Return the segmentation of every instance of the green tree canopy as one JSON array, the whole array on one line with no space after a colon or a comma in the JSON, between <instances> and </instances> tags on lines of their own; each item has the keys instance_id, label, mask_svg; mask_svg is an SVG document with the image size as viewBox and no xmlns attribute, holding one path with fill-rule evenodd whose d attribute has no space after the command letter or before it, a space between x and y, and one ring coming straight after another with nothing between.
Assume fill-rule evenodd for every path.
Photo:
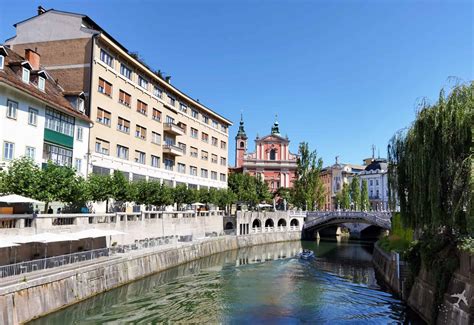
<instances>
[{"instance_id":1,"label":"green tree canopy","mask_svg":"<svg viewBox=\"0 0 474 325\"><path fill-rule=\"evenodd\" d=\"M360 181L359 177L355 176L354 178L353 176L350 186L350 198L352 203L355 210L360 210L361 208L361 198Z\"/></svg>"},{"instance_id":2,"label":"green tree canopy","mask_svg":"<svg viewBox=\"0 0 474 325\"><path fill-rule=\"evenodd\" d=\"M370 206L369 196L368 191L368 187L367 180L363 179L362 181L361 198L361 210L369 210Z\"/></svg>"}]
</instances>

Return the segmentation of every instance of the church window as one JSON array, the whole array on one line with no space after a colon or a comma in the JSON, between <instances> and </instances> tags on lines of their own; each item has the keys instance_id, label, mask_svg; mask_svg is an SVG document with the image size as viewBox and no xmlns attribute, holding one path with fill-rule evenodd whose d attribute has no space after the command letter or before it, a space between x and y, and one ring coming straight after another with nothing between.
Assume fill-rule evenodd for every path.
<instances>
[{"instance_id":1,"label":"church window","mask_svg":"<svg viewBox=\"0 0 474 325\"><path fill-rule=\"evenodd\" d=\"M240 148L244 148L244 142L242 142L244 141L240 142Z\"/></svg>"},{"instance_id":2,"label":"church window","mask_svg":"<svg viewBox=\"0 0 474 325\"><path fill-rule=\"evenodd\" d=\"M271 149L270 154L270 160L276 160L276 151L275 149Z\"/></svg>"}]
</instances>

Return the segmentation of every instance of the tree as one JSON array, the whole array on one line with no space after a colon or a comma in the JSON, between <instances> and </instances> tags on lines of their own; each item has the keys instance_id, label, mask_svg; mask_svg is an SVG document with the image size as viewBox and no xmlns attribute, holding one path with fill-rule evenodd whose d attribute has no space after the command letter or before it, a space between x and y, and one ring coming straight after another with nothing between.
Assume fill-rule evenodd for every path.
<instances>
[{"instance_id":1,"label":"tree","mask_svg":"<svg viewBox=\"0 0 474 325\"><path fill-rule=\"evenodd\" d=\"M263 180L261 178L255 177L253 181L255 185L255 189L257 198L257 202L253 202L257 204L264 202L264 203L268 203L272 200L272 196L268 188L268 184Z\"/></svg>"},{"instance_id":2,"label":"tree","mask_svg":"<svg viewBox=\"0 0 474 325\"><path fill-rule=\"evenodd\" d=\"M350 186L350 198L352 202L353 206L355 210L360 210L361 208L361 199L360 182L359 177L355 176L352 180Z\"/></svg>"},{"instance_id":3,"label":"tree","mask_svg":"<svg viewBox=\"0 0 474 325\"><path fill-rule=\"evenodd\" d=\"M106 201L106 212L108 212L108 205L109 201L114 195L114 188L112 179L110 175L105 175L93 174L88 177L87 183L87 190L89 194L89 198L93 201Z\"/></svg>"},{"instance_id":4,"label":"tree","mask_svg":"<svg viewBox=\"0 0 474 325\"><path fill-rule=\"evenodd\" d=\"M156 196L153 202L154 205L161 207L170 205L174 203L174 195L173 188L168 187L164 184L160 185L159 195L156 195Z\"/></svg>"},{"instance_id":5,"label":"tree","mask_svg":"<svg viewBox=\"0 0 474 325\"><path fill-rule=\"evenodd\" d=\"M425 102L421 104L415 121L411 127L394 135L388 146L389 174L390 196L398 198L403 221L418 232L425 232L435 234L441 231L447 234L459 233L463 234L474 233L473 200L473 179L472 158L474 114L474 83L456 86L446 98L444 91L440 91L439 100L431 106Z\"/></svg>"},{"instance_id":6,"label":"tree","mask_svg":"<svg viewBox=\"0 0 474 325\"><path fill-rule=\"evenodd\" d=\"M228 186L231 191L235 194L237 201L244 202L255 205L258 201L258 197L257 190L255 184L254 177L247 174L238 173L230 174L228 181Z\"/></svg>"},{"instance_id":7,"label":"tree","mask_svg":"<svg viewBox=\"0 0 474 325\"><path fill-rule=\"evenodd\" d=\"M177 210L179 210L182 204L187 202L188 200L188 190L185 184L179 184L173 189L172 190L174 202L175 204L176 202Z\"/></svg>"},{"instance_id":8,"label":"tree","mask_svg":"<svg viewBox=\"0 0 474 325\"><path fill-rule=\"evenodd\" d=\"M22 158L16 159L11 162L7 171L2 171L1 178L2 188L0 189L0 193L6 194L11 193L34 198L37 198L37 189L40 178L41 171L31 158L23 157Z\"/></svg>"},{"instance_id":9,"label":"tree","mask_svg":"<svg viewBox=\"0 0 474 325\"><path fill-rule=\"evenodd\" d=\"M320 173L322 169L323 163L322 159L317 157L317 153L315 149L312 153L309 149L308 143L302 142L299 147L299 156L297 162L296 174L297 178L294 184L295 195L294 200L295 205L301 209L310 210L314 210L317 208L322 208L324 204L324 197L325 193L322 181L320 178Z\"/></svg>"},{"instance_id":10,"label":"tree","mask_svg":"<svg viewBox=\"0 0 474 325\"><path fill-rule=\"evenodd\" d=\"M129 181L124 175L121 171L116 170L113 172L112 179L112 185L113 189L112 190L114 200L117 201L121 203L129 201L133 201L133 195L136 193L131 193L130 190L130 183Z\"/></svg>"},{"instance_id":11,"label":"tree","mask_svg":"<svg viewBox=\"0 0 474 325\"><path fill-rule=\"evenodd\" d=\"M346 183L343 184L342 195L342 208L345 210L349 210L351 205L350 190L349 185Z\"/></svg>"},{"instance_id":12,"label":"tree","mask_svg":"<svg viewBox=\"0 0 474 325\"><path fill-rule=\"evenodd\" d=\"M362 181L361 200L361 210L365 211L369 210L370 204L368 192L368 187L367 180L363 179Z\"/></svg>"}]
</instances>

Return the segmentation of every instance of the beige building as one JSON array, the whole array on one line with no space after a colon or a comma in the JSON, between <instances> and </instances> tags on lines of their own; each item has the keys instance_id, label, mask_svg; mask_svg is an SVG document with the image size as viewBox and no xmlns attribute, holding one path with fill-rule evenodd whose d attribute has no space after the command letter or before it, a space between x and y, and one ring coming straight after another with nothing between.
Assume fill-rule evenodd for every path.
<instances>
[{"instance_id":1,"label":"beige building","mask_svg":"<svg viewBox=\"0 0 474 325\"><path fill-rule=\"evenodd\" d=\"M120 170L131 180L146 179L160 180L169 185L183 183L193 187L222 188L227 186L228 158L228 128L232 122L182 92L170 84L170 80L153 71L87 16L73 13L45 9L38 7L38 15L16 24L16 35L5 42L15 50L21 52L28 48L34 49L41 55L42 63L67 91L72 94L84 92L88 109L87 113L95 123L90 132L88 166L88 171L102 174Z\"/></svg>"}]
</instances>

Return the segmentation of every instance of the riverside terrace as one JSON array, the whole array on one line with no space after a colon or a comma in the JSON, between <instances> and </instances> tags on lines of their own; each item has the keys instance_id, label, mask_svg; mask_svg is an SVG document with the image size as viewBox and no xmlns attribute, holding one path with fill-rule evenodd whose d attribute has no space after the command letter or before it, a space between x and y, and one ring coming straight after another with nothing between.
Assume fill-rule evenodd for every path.
<instances>
[{"instance_id":1,"label":"riverside terrace","mask_svg":"<svg viewBox=\"0 0 474 325\"><path fill-rule=\"evenodd\" d=\"M305 215L294 216L288 212L238 212L236 217L224 216L224 211L213 210L204 212L188 211L145 211L133 213L85 214L40 214L35 218L31 215L0 215L0 236L5 244L0 243L0 265L1 277L21 274L96 259L143 249L160 250L171 245L176 245L180 242L196 242L214 237L236 235L236 225L240 226L240 231L237 235L246 235L250 232L243 231L240 225L248 220L263 220L261 226L252 228L252 234L267 233L300 233Z\"/></svg>"}]
</instances>

